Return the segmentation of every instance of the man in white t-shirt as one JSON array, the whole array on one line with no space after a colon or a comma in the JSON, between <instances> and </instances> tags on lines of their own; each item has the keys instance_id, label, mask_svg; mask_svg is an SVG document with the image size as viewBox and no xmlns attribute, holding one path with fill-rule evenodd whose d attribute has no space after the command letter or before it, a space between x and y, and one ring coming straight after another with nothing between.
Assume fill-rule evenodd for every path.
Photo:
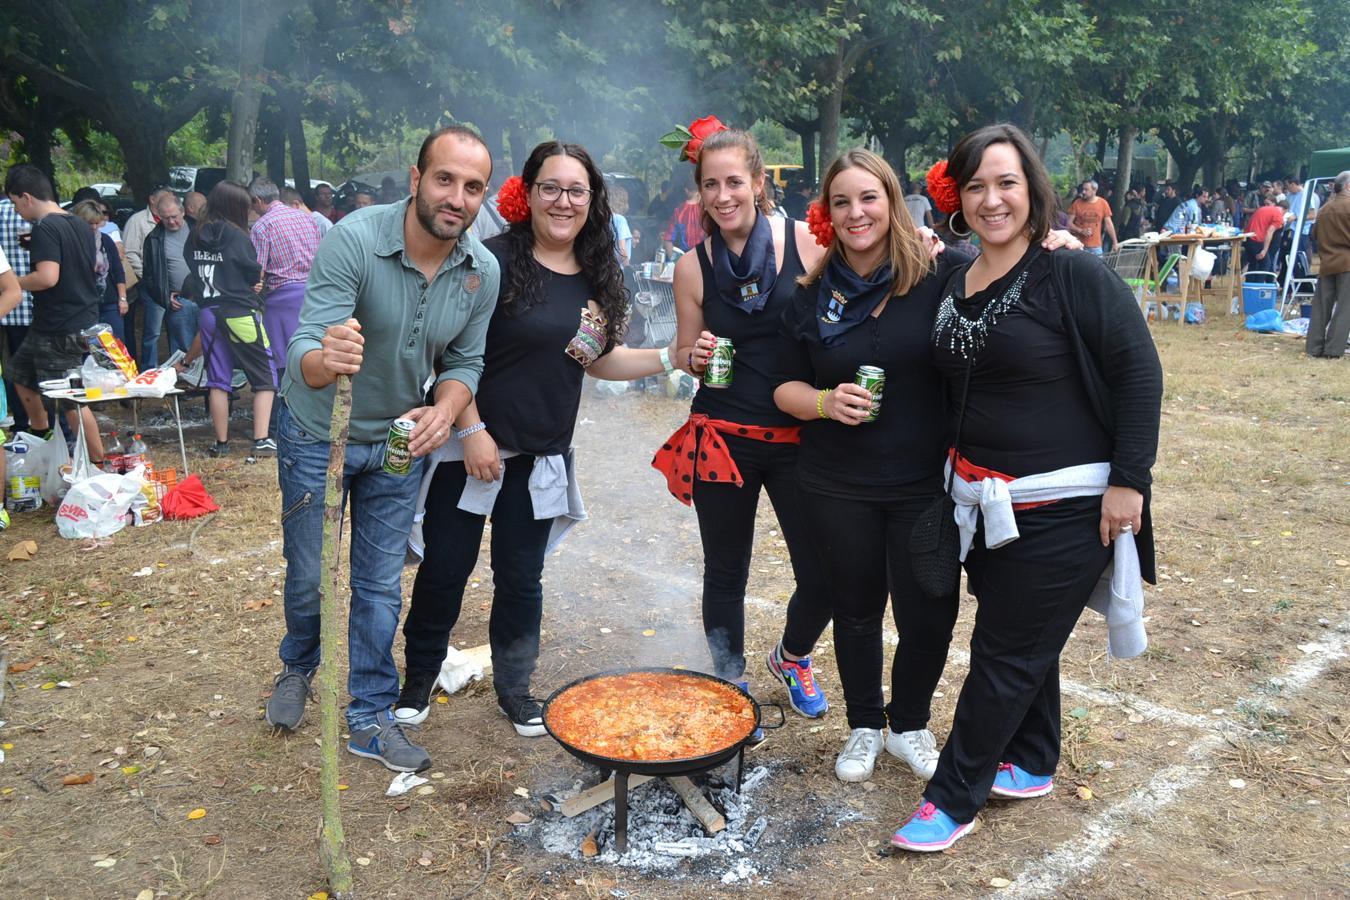
<instances>
[{"instance_id":1,"label":"man in white t-shirt","mask_svg":"<svg viewBox=\"0 0 1350 900\"><path fill-rule=\"evenodd\" d=\"M934 223L930 199L920 192L916 183L906 180L904 202L916 227L931 227Z\"/></svg>"}]
</instances>

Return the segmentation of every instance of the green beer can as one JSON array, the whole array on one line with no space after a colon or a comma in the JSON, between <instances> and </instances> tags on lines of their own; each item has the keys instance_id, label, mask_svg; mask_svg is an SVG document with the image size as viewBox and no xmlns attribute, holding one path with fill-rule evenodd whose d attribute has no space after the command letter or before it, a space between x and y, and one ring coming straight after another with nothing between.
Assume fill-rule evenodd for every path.
<instances>
[{"instance_id":1,"label":"green beer can","mask_svg":"<svg viewBox=\"0 0 1350 900\"><path fill-rule=\"evenodd\" d=\"M415 427L415 421L408 419L396 419L391 425L386 444L383 463L383 471L396 475L406 475L410 473L413 459L409 446L409 438Z\"/></svg>"},{"instance_id":2,"label":"green beer can","mask_svg":"<svg viewBox=\"0 0 1350 900\"><path fill-rule=\"evenodd\" d=\"M729 387L733 382L732 362L734 355L734 348L731 339L718 337L712 352L712 356L703 375L703 383L706 387L719 389Z\"/></svg>"},{"instance_id":3,"label":"green beer can","mask_svg":"<svg viewBox=\"0 0 1350 900\"><path fill-rule=\"evenodd\" d=\"M863 365L858 367L855 378L855 383L871 393L872 397L869 414L862 419L863 422L874 422L879 417L885 383L885 374L884 369L874 366Z\"/></svg>"}]
</instances>

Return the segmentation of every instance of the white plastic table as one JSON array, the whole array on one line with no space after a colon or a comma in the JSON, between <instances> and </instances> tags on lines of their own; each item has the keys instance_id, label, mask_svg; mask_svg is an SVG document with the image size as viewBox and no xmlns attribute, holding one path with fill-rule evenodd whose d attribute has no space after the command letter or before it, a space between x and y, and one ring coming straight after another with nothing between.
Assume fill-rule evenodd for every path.
<instances>
[{"instance_id":1,"label":"white plastic table","mask_svg":"<svg viewBox=\"0 0 1350 900\"><path fill-rule=\"evenodd\" d=\"M138 403L142 400L153 400L158 399L167 401L172 397L172 407L180 451L183 479L190 475L187 458L178 396L185 392L175 387L162 397L145 397L107 392L95 399L88 398L83 389L68 388L43 391L44 396L49 397L58 403L65 401L80 406L92 406L112 401L129 400L133 401L133 411L134 421L138 421ZM78 426L82 437L84 430L83 416L77 416Z\"/></svg>"}]
</instances>

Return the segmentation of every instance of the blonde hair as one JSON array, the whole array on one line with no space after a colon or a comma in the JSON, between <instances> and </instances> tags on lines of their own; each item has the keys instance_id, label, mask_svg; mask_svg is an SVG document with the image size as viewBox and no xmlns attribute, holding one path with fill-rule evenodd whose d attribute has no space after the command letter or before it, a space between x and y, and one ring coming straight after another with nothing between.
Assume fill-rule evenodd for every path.
<instances>
[{"instance_id":1,"label":"blonde hair","mask_svg":"<svg viewBox=\"0 0 1350 900\"><path fill-rule=\"evenodd\" d=\"M105 217L101 204L92 200L85 200L73 205L70 209L70 213L91 225L96 225L103 221Z\"/></svg>"},{"instance_id":2,"label":"blonde hair","mask_svg":"<svg viewBox=\"0 0 1350 900\"><path fill-rule=\"evenodd\" d=\"M715 133L704 140L694 167L694 177L695 187L701 194L702 164L708 153L733 148L742 150L745 154L747 165L752 181L756 178L761 179L761 187L755 198L756 205L760 212L767 215L772 213L774 207L764 188L767 176L761 152L757 142L751 134L743 130L729 129ZM704 232L711 235L715 227L715 223L707 211L702 210L702 224Z\"/></svg>"},{"instance_id":3,"label":"blonde hair","mask_svg":"<svg viewBox=\"0 0 1350 900\"><path fill-rule=\"evenodd\" d=\"M834 180L847 169L858 168L879 179L887 196L889 207L887 261L892 267L892 287L889 296L899 296L907 293L933 269L929 252L920 239L903 201L903 192L896 173L882 157L862 147L845 152L831 164L822 181L819 201L828 211L830 191ZM831 242L821 260L808 272L797 279L800 285L809 286L819 281L831 259L843 252L837 235Z\"/></svg>"}]
</instances>

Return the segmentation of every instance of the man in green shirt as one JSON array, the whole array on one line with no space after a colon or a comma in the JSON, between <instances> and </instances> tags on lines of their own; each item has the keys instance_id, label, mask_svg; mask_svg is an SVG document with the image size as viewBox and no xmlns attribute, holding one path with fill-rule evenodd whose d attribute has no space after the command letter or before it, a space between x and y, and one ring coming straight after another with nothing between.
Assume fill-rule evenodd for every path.
<instances>
[{"instance_id":1,"label":"man in green shirt","mask_svg":"<svg viewBox=\"0 0 1350 900\"><path fill-rule=\"evenodd\" d=\"M419 771L431 765L427 752L409 740L390 713L400 687L391 649L401 610L400 578L425 456L447 441L454 420L470 401L482 370L485 335L498 293L499 271L495 258L467 231L483 201L491 173L491 157L480 136L465 127L453 126L429 134L410 173L412 197L406 202L358 209L342 219L321 242L310 273L298 327L291 338L280 392L285 402L278 418L278 468L282 499L287 634L279 647L283 667L267 705L267 722L289 731L300 724L319 656L319 593L325 480L329 453L329 426L337 376L352 377L352 408L344 471L344 493L351 498L351 607L349 625L349 752L377 760L394 771ZM411 472L401 475L383 470L389 428L395 419L413 420ZM434 377L433 405L423 406L427 382Z\"/></svg>"}]
</instances>

